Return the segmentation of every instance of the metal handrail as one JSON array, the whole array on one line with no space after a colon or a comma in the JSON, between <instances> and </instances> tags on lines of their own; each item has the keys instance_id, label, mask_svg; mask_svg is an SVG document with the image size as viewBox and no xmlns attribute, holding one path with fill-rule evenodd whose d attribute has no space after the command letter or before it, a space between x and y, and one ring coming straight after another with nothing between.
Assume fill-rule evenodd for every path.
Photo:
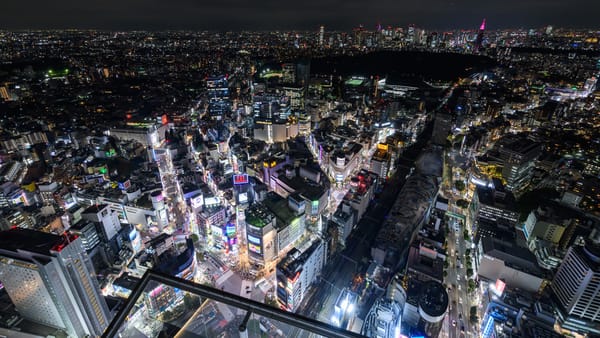
<instances>
[{"instance_id":1,"label":"metal handrail","mask_svg":"<svg viewBox=\"0 0 600 338\"><path fill-rule=\"evenodd\" d=\"M163 284L209 299L231 306L299 328L321 336L335 338L362 338L362 335L335 327L317 320L269 306L259 302L226 292L162 273L155 271L147 270L138 284L134 289L123 307L112 320L102 336L108 338L118 337L118 333L126 318L135 305L140 296L142 295L150 281L154 281Z\"/></svg>"}]
</instances>

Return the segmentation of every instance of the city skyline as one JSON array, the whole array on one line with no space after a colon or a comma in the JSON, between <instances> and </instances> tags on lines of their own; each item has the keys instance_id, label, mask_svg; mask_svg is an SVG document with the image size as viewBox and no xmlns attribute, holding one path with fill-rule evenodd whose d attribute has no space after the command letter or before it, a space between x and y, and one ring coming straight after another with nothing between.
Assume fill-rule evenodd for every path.
<instances>
[{"instance_id":1,"label":"city skyline","mask_svg":"<svg viewBox=\"0 0 600 338\"><path fill-rule=\"evenodd\" d=\"M549 25L558 27L591 29L598 27L595 16L600 10L600 4L582 0L572 2L535 0L492 3L471 0L458 2L436 0L414 3L385 1L372 3L367 6L357 0L341 2L337 1L311 1L299 3L268 1L250 4L237 0L232 0L210 3L198 3L182 0L166 3L154 0L150 2L132 1L125 3L114 1L89 1L84 4L65 0L50 3L34 0L6 3L0 16L1 29L90 29L113 30L214 30L219 31L238 30L317 30L322 25L331 30L345 30L362 25L368 29L381 25L400 26L414 25L430 29L476 29L483 18L488 19L488 29L525 28L537 28Z\"/></svg>"},{"instance_id":2,"label":"city skyline","mask_svg":"<svg viewBox=\"0 0 600 338\"><path fill-rule=\"evenodd\" d=\"M60 2L52 5L12 4L8 16L28 27L43 12L39 25L106 24L106 30L75 29L0 31L0 337L239 337L418 338L590 338L600 336L600 34L597 30L564 28L548 19L561 10L564 24L583 24L596 6L553 2L537 11L541 0L505 5L513 20L488 15L499 5L468 1L455 5L437 0L424 0L431 10L420 11L416 4L335 2L241 4L234 0L202 7L188 0L167 3L134 0L126 5ZM157 30L192 17L210 30ZM417 21L464 24L468 29L437 30ZM501 29L500 25L520 22L545 22L532 29ZM271 26L308 27L303 30L262 30ZM145 30L127 31L117 28L121 22ZM337 29L325 19L329 17L343 27Z\"/></svg>"}]
</instances>

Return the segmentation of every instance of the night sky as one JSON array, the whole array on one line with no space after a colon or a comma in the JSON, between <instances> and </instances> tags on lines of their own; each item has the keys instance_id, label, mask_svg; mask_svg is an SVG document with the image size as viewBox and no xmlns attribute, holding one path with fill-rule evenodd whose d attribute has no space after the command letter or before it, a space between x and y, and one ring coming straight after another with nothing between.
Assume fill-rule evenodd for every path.
<instances>
[{"instance_id":1,"label":"night sky","mask_svg":"<svg viewBox=\"0 0 600 338\"><path fill-rule=\"evenodd\" d=\"M339 29L346 30L361 24L372 30L379 21L382 25L403 26L414 24L420 27L436 29L455 28L477 28L483 17L487 18L489 29L502 28L538 28L549 24L557 27L598 28L600 13L600 1L594 0L371 0L211 0L3 0L0 9L0 29L55 28L72 28L122 30L136 29L159 30L165 29L252 30L286 29L317 30L322 23L328 29Z\"/></svg>"}]
</instances>

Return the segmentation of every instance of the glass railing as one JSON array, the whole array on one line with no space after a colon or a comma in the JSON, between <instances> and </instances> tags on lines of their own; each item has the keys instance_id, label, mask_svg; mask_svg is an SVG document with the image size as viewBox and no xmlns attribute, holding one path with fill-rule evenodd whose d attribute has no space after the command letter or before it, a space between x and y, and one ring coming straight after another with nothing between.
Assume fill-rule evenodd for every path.
<instances>
[{"instance_id":1,"label":"glass railing","mask_svg":"<svg viewBox=\"0 0 600 338\"><path fill-rule=\"evenodd\" d=\"M179 337L183 338L216 337L284 337L288 338L307 337L363 337L357 333L349 332L333 326L236 295L157 272L148 271L133 291L124 305L104 333L103 337Z\"/></svg>"}]
</instances>

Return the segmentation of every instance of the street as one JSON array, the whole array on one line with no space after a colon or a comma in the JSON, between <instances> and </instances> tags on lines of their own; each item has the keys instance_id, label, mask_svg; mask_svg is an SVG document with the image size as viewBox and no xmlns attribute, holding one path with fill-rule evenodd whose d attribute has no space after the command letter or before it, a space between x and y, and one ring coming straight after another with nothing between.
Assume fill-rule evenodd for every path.
<instances>
[{"instance_id":1,"label":"street","mask_svg":"<svg viewBox=\"0 0 600 338\"><path fill-rule=\"evenodd\" d=\"M430 124L422 133L418 142L407 148L399 159L397 169L393 176L388 180L379 197L367 211L358 223L357 227L350 235L346 241L346 246L343 251L335 255L323 270L320 283L315 286L316 290L299 308L298 313L313 318L330 323L330 317L334 312L334 304L342 289L349 286L355 274L359 272L358 268L366 269L366 265L361 265L362 260L370 257L371 245L384 222L385 217L393 205L399 192L402 188L414 162L425 146L431 134L432 129ZM356 313L367 313L362 309L357 309Z\"/></svg>"}]
</instances>

